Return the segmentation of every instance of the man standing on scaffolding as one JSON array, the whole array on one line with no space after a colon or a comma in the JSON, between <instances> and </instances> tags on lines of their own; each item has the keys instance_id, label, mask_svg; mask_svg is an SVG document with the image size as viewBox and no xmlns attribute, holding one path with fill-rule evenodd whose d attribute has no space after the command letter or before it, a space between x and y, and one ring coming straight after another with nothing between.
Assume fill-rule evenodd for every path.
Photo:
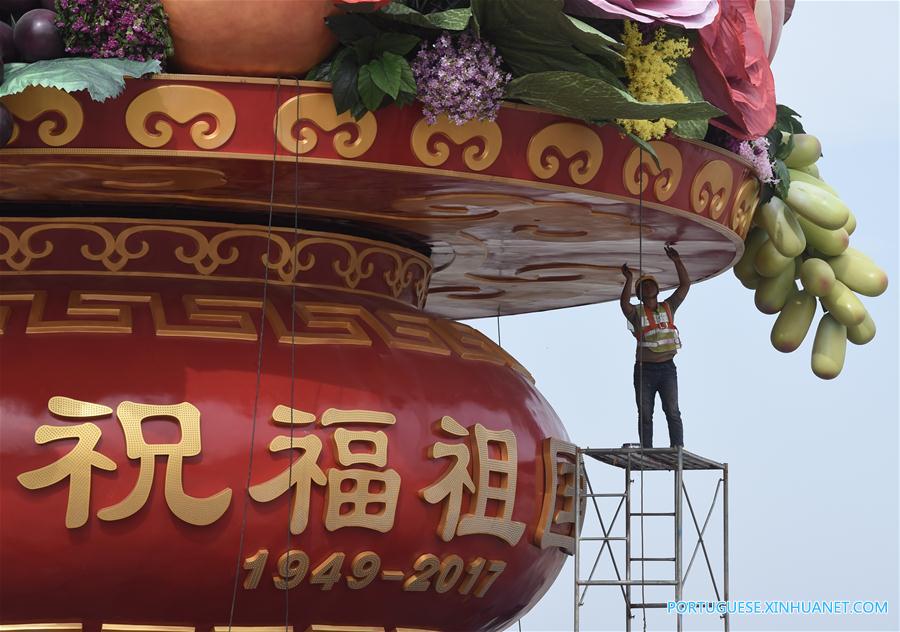
<instances>
[{"instance_id":1,"label":"man standing on scaffolding","mask_svg":"<svg viewBox=\"0 0 900 632\"><path fill-rule=\"evenodd\" d=\"M622 265L625 281L620 300L620 306L637 341L636 360L634 368L634 385L639 415L638 432L641 444L645 448L652 448L652 419L655 403L655 394L659 393L663 410L666 416L671 447L683 446L683 425L678 404L677 373L673 358L681 346L677 328L674 322L674 314L683 301L690 287L690 280L680 255L668 244L665 248L666 254L674 263L679 279L679 286L671 296L660 304L657 300L659 291L658 283L652 275L642 274L633 286L640 303L637 307L630 302L632 287L632 273L627 264Z\"/></svg>"}]
</instances>

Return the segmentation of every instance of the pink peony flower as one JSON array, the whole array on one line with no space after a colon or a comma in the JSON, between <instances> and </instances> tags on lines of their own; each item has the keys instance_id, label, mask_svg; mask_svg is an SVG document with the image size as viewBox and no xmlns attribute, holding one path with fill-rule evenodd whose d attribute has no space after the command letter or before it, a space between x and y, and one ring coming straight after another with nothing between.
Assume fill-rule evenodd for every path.
<instances>
[{"instance_id":1,"label":"pink peony flower","mask_svg":"<svg viewBox=\"0 0 900 632\"><path fill-rule=\"evenodd\" d=\"M718 13L718 0L566 0L565 10L573 15L598 18L627 19L645 23L661 23L675 25L690 29L699 29L711 23Z\"/></svg>"}]
</instances>

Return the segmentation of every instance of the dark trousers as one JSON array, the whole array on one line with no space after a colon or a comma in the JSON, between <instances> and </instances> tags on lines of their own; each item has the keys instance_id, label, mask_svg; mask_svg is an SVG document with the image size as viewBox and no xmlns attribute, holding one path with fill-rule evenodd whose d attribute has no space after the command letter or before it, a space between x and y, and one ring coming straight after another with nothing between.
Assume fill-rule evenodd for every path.
<instances>
[{"instance_id":1,"label":"dark trousers","mask_svg":"<svg viewBox=\"0 0 900 632\"><path fill-rule=\"evenodd\" d=\"M652 420L655 402L655 394L659 393L668 426L670 446L683 446L683 426L678 403L677 372L673 359L658 363L648 362L640 363L636 362L634 368L634 386L639 413L638 430L641 445L646 448L651 448L653 435ZM643 366L643 371L641 376L641 366Z\"/></svg>"}]
</instances>

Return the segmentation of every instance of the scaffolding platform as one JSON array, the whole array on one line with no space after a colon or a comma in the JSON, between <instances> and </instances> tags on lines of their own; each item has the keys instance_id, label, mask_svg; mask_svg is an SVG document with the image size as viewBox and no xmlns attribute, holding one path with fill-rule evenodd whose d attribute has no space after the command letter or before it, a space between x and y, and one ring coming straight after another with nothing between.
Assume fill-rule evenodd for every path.
<instances>
[{"instance_id":1,"label":"scaffolding platform","mask_svg":"<svg viewBox=\"0 0 900 632\"><path fill-rule=\"evenodd\" d=\"M650 448L625 447L609 449L596 449L588 448L580 450L582 454L615 467L624 468L630 467L631 470L674 470L678 468L678 457L676 448ZM725 470L727 465L712 460L695 454L681 448L682 470Z\"/></svg>"},{"instance_id":2,"label":"scaffolding platform","mask_svg":"<svg viewBox=\"0 0 900 632\"><path fill-rule=\"evenodd\" d=\"M585 448L577 450L574 509L579 527L574 549L574 631L579 631L581 610L589 587L619 587L625 606L625 631L630 632L635 610L668 608L667 602L632 602L632 587L665 586L674 588L674 601L682 601L684 585L699 551L703 553L716 601L729 600L728 577L728 465L690 452L681 447L653 448L627 445L620 448ZM673 517L673 555L662 557L632 556L632 518L644 519L658 517ZM644 511L642 496L639 503L640 511L632 511L632 474L635 470L640 473L642 495L644 471L672 472L674 511ZM684 471L720 471L711 503L702 526L691 502L684 479ZM584 466L584 457L624 470L624 491L596 493ZM722 545L721 592L719 587L704 537L721 491L722 495ZM686 569L683 574L683 540L682 525L685 502L698 537ZM581 576L582 543L598 541L602 543L587 578ZM646 562L672 563L675 567L670 579L646 579L643 569ZM597 498L618 498L619 502L610 523L605 523ZM611 559L614 577L597 578L597 568L605 551ZM614 535L614 526L624 506L624 535ZM640 561L642 570L640 578L633 577L631 565ZM727 612L720 617L726 632L731 628ZM624 543L624 558L614 550L613 543ZM676 612L676 629L681 632L683 615ZM596 526L585 520L591 512L596 515ZM624 562L624 578L619 563ZM594 512L587 511L588 500ZM711 597L691 599L710 601ZM590 531L599 525L599 533Z\"/></svg>"}]
</instances>

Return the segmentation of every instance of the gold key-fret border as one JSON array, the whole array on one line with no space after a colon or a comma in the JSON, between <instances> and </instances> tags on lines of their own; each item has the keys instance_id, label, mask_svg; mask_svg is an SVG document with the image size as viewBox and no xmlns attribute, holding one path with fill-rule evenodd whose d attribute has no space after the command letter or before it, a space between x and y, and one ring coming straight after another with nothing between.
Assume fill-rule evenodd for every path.
<instances>
[{"instance_id":1,"label":"gold key-fret border","mask_svg":"<svg viewBox=\"0 0 900 632\"><path fill-rule=\"evenodd\" d=\"M182 310L175 310L178 301L166 300L159 292L147 291L70 290L68 294L64 318L47 316L50 292L42 288L20 291L0 291L0 337L17 334L16 327L23 323L25 335L74 334L102 334L119 335L136 334L135 313L137 309L148 309L153 331L158 337L242 341L258 341L259 310L263 310L266 320L266 335L273 335L279 344L292 344L290 302L273 294L264 302L258 297L188 294L179 295ZM501 347L477 330L467 325L403 308L373 307L357 304L299 298L293 305L296 316L293 343L300 345L341 345L366 348L380 343L397 352L416 352L443 357L451 357L509 367L533 383L532 375ZM14 310L21 310L28 315L14 320Z\"/></svg>"}]
</instances>

